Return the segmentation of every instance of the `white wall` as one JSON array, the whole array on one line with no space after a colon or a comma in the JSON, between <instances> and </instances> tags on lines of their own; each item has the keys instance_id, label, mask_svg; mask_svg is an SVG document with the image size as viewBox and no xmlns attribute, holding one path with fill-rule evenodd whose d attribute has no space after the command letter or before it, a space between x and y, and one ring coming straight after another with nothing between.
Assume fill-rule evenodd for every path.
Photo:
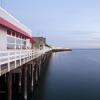
<instances>
[{"instance_id":1,"label":"white wall","mask_svg":"<svg viewBox=\"0 0 100 100\"><path fill-rule=\"evenodd\" d=\"M0 50L7 50L7 30L4 28L0 26Z\"/></svg>"}]
</instances>

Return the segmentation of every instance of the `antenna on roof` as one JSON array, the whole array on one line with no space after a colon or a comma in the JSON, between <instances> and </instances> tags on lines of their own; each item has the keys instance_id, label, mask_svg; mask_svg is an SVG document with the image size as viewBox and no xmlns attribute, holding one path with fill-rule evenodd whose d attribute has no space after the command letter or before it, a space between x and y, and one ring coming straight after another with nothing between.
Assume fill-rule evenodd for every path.
<instances>
[{"instance_id":1,"label":"antenna on roof","mask_svg":"<svg viewBox=\"0 0 100 100\"><path fill-rule=\"evenodd\" d=\"M42 32L42 37L44 37L44 32Z\"/></svg>"}]
</instances>

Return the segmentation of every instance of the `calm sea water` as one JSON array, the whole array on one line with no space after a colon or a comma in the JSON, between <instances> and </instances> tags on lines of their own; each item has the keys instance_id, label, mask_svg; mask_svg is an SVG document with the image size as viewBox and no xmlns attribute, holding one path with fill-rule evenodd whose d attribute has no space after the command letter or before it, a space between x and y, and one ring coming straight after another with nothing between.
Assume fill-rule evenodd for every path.
<instances>
[{"instance_id":1,"label":"calm sea water","mask_svg":"<svg viewBox=\"0 0 100 100\"><path fill-rule=\"evenodd\" d=\"M43 75L42 75L39 86L38 87L32 100L100 100L100 50L72 50L74 51L66 52L54 53L51 58L48 65L47 65Z\"/></svg>"}]
</instances>

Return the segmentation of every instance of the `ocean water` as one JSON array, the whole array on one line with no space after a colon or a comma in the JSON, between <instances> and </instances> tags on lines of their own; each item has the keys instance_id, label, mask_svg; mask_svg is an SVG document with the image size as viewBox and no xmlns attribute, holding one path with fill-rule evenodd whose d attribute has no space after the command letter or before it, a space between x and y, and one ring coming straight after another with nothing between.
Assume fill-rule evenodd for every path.
<instances>
[{"instance_id":1,"label":"ocean water","mask_svg":"<svg viewBox=\"0 0 100 100\"><path fill-rule=\"evenodd\" d=\"M36 90L32 99L33 100L100 100L100 50L94 49L88 50L88 49L83 50L79 49L81 50L75 49L77 50L69 51L65 52L53 53L49 61L48 65L45 66L44 72L40 79L39 85Z\"/></svg>"}]
</instances>

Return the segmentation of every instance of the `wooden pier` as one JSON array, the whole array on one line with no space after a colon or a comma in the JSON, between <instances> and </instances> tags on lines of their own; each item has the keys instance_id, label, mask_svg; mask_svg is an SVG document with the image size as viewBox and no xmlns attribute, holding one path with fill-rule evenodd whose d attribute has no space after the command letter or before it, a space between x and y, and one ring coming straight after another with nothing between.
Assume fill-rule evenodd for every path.
<instances>
[{"instance_id":1,"label":"wooden pier","mask_svg":"<svg viewBox=\"0 0 100 100\"><path fill-rule=\"evenodd\" d=\"M19 98L16 96L21 95L21 100L28 100L30 96L35 90L36 86L38 85L38 81L41 74L41 70L43 69L43 64L46 63L47 59L49 59L50 55L52 54L52 50L50 49L46 50L41 50L37 52L39 53L31 53L34 55L30 55L30 57L21 58L21 56L19 60L13 59L13 62L11 59L11 62L7 62L6 64L2 64L4 62L1 62L1 63L0 69L1 67L0 74L1 72L0 77L0 99L10 100L14 100L14 98ZM2 59L5 58L4 55ZM16 65L18 64L19 66ZM4 53L3 51L2 53ZM11 57L10 55L9 57ZM26 60L27 59L29 60Z\"/></svg>"},{"instance_id":2,"label":"wooden pier","mask_svg":"<svg viewBox=\"0 0 100 100\"><path fill-rule=\"evenodd\" d=\"M18 95L21 95L22 98L19 100L28 100L29 94L30 96L33 91L34 93L35 88L38 84L39 77L41 76L41 71L43 68L43 64L46 63L46 62L52 53L53 51L57 51L62 50L62 48L54 47L47 45L46 40L46 38L42 37L36 37L32 36L32 30L23 24L8 12L4 9L0 7L0 47L0 99L3 100L18 100Z\"/></svg>"},{"instance_id":3,"label":"wooden pier","mask_svg":"<svg viewBox=\"0 0 100 100\"><path fill-rule=\"evenodd\" d=\"M13 51L4 51L0 52L0 98L7 100L14 100L15 97L17 99L20 94L21 100L28 100L30 96L33 92L34 94L35 89L38 84L39 78L41 75L41 70L43 70L43 63L44 65L49 58L52 53L52 52L59 51L63 51L63 49L51 48L45 48L47 49L37 50L38 51L31 50ZM68 48L67 52L69 50Z\"/></svg>"}]
</instances>

